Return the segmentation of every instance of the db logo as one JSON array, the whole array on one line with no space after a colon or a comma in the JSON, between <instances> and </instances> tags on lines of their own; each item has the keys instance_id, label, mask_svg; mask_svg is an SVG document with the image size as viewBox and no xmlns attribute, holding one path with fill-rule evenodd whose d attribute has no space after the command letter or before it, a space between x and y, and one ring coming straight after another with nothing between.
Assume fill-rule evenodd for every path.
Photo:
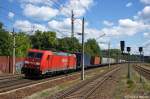
<instances>
[{"instance_id":1,"label":"db logo","mask_svg":"<svg viewBox=\"0 0 150 99\"><path fill-rule=\"evenodd\" d=\"M62 62L68 62L68 60L66 59L62 59Z\"/></svg>"}]
</instances>

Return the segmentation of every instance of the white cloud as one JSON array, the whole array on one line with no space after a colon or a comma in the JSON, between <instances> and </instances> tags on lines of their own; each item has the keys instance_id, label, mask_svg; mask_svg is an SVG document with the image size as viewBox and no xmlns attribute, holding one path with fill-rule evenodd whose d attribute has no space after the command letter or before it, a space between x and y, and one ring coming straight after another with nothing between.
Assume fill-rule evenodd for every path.
<instances>
[{"instance_id":1,"label":"white cloud","mask_svg":"<svg viewBox=\"0 0 150 99\"><path fill-rule=\"evenodd\" d=\"M51 6L53 4L52 0L19 0L19 2L21 2L23 4L28 4L41 5L47 5Z\"/></svg>"},{"instance_id":2,"label":"white cloud","mask_svg":"<svg viewBox=\"0 0 150 99\"><path fill-rule=\"evenodd\" d=\"M150 0L139 0L143 3L146 4L150 4Z\"/></svg>"},{"instance_id":3,"label":"white cloud","mask_svg":"<svg viewBox=\"0 0 150 99\"><path fill-rule=\"evenodd\" d=\"M15 28L24 32L26 32L30 33L28 32L32 33L34 31L38 30L43 31L47 31L47 28L43 25L38 24L34 24L26 20L17 20L14 24L14 26Z\"/></svg>"},{"instance_id":4,"label":"white cloud","mask_svg":"<svg viewBox=\"0 0 150 99\"><path fill-rule=\"evenodd\" d=\"M143 35L147 35L147 33L145 33L150 31L150 6L145 6L142 11L139 11L134 17L133 15L133 19L119 19L118 21L118 25L113 26L109 27L102 28L101 31L102 32L109 35L116 36L116 35L121 36L125 35L132 36L138 33L143 33ZM106 21L105 24L107 23Z\"/></svg>"},{"instance_id":5,"label":"white cloud","mask_svg":"<svg viewBox=\"0 0 150 99\"><path fill-rule=\"evenodd\" d=\"M59 30L59 29L63 30L67 30L70 29L71 25L71 21L70 18L67 18L62 21L53 20L49 22L48 21L48 26L53 29Z\"/></svg>"},{"instance_id":6,"label":"white cloud","mask_svg":"<svg viewBox=\"0 0 150 99\"><path fill-rule=\"evenodd\" d=\"M63 15L68 16L72 15L71 14L71 10L74 10L74 12L77 18L78 17L83 16L93 3L93 0L68 0L68 2L65 2L67 3L63 6L62 7L61 9L63 10L61 10ZM71 15L68 15L69 14Z\"/></svg>"},{"instance_id":7,"label":"white cloud","mask_svg":"<svg viewBox=\"0 0 150 99\"><path fill-rule=\"evenodd\" d=\"M45 1L41 0L19 0L20 4L21 2L21 6L23 9L24 15L35 18L38 17L38 19L43 18L41 19L47 20L52 17L55 17L58 13L58 9L54 9L53 6L55 1L51 0L43 0ZM71 15L71 10L73 10L75 15L75 17L79 17L84 15L89 8L94 4L94 1L92 0L65 0L67 1L63 4L60 3L60 10L59 8L60 12L59 15L67 16L67 17ZM57 3L57 0L56 1ZM59 5L59 2L58 3Z\"/></svg>"},{"instance_id":8,"label":"white cloud","mask_svg":"<svg viewBox=\"0 0 150 99\"><path fill-rule=\"evenodd\" d=\"M137 33L142 32L146 30L149 30L150 28L150 26L143 23L139 21L135 21L130 19L121 19L119 20L118 21L118 25L113 26L104 28L100 29L102 30L91 28L89 27L87 22L86 21L85 27L86 39L91 38L96 38L101 35L105 33L107 35L113 36L113 37L126 35L128 36L132 36ZM70 18L67 18L62 21L53 20L49 22L48 23L49 28L53 30L59 30L63 32L64 30L65 35L71 35L71 22ZM81 32L82 28L81 24L82 24L80 19L78 19L78 21L79 23L76 22L74 26L75 26L75 32Z\"/></svg>"},{"instance_id":9,"label":"white cloud","mask_svg":"<svg viewBox=\"0 0 150 99\"><path fill-rule=\"evenodd\" d=\"M108 49L108 44L103 44L105 43L101 44L103 43L99 43L100 48L103 49Z\"/></svg>"},{"instance_id":10,"label":"white cloud","mask_svg":"<svg viewBox=\"0 0 150 99\"><path fill-rule=\"evenodd\" d=\"M24 15L29 16L27 17L31 17L37 19L46 21L53 17L55 17L57 15L58 11L57 9L54 9L50 7L46 6L41 6L41 7L30 4L27 4L23 10Z\"/></svg>"},{"instance_id":11,"label":"white cloud","mask_svg":"<svg viewBox=\"0 0 150 99\"><path fill-rule=\"evenodd\" d=\"M143 32L144 37L150 37L150 33L149 32L145 32L144 34Z\"/></svg>"},{"instance_id":12,"label":"white cloud","mask_svg":"<svg viewBox=\"0 0 150 99\"><path fill-rule=\"evenodd\" d=\"M138 17L137 15L138 18L144 20L142 21L149 22L150 24L150 6L145 6L143 10L138 12Z\"/></svg>"},{"instance_id":13,"label":"white cloud","mask_svg":"<svg viewBox=\"0 0 150 99\"><path fill-rule=\"evenodd\" d=\"M150 46L145 47L147 48L143 48L144 55L146 56L150 56L150 50L149 52Z\"/></svg>"},{"instance_id":14,"label":"white cloud","mask_svg":"<svg viewBox=\"0 0 150 99\"><path fill-rule=\"evenodd\" d=\"M139 22L133 21L130 19L121 19L120 18L119 23L120 26L129 28L136 27L141 24L137 23Z\"/></svg>"},{"instance_id":15,"label":"white cloud","mask_svg":"<svg viewBox=\"0 0 150 99\"><path fill-rule=\"evenodd\" d=\"M69 35L70 37L71 33L71 19L69 18L64 18L62 21L54 20L48 22L48 27L52 30L63 32L66 34L64 35ZM81 21L82 22L80 19L76 19L76 22L74 22L74 30L77 34L77 32L81 32L81 27L82 29L81 23L82 25ZM88 23L85 22L85 26L87 26Z\"/></svg>"},{"instance_id":16,"label":"white cloud","mask_svg":"<svg viewBox=\"0 0 150 99\"><path fill-rule=\"evenodd\" d=\"M115 23L105 20L103 22L104 25L109 26L113 26L114 24Z\"/></svg>"},{"instance_id":17,"label":"white cloud","mask_svg":"<svg viewBox=\"0 0 150 99\"><path fill-rule=\"evenodd\" d=\"M126 7L131 7L133 5L132 2L130 2L126 4Z\"/></svg>"},{"instance_id":18,"label":"white cloud","mask_svg":"<svg viewBox=\"0 0 150 99\"><path fill-rule=\"evenodd\" d=\"M58 31L62 32L60 33L59 32L57 36L58 36L62 35L61 34L62 33L66 35L71 36L71 19L69 18L67 18L61 21L53 20L49 22L48 21L48 26L50 30L53 30L57 32ZM92 28L89 27L87 22L85 22L85 39L92 38L96 38L103 34L100 30ZM74 24L75 36L79 37L77 35L77 33L81 33L82 31L82 20L78 19L76 19L76 22Z\"/></svg>"},{"instance_id":19,"label":"white cloud","mask_svg":"<svg viewBox=\"0 0 150 99\"><path fill-rule=\"evenodd\" d=\"M9 12L8 15L8 16L11 20L13 18L15 14L13 12Z\"/></svg>"},{"instance_id":20,"label":"white cloud","mask_svg":"<svg viewBox=\"0 0 150 99\"><path fill-rule=\"evenodd\" d=\"M84 15L94 3L94 0L67 0L67 1L64 5L60 4L60 7L61 11L59 14L57 9L52 8L52 6L47 6L49 5L44 4L43 0L22 0L20 1L24 2L23 14L31 18L40 19L40 20L49 21L47 25L48 25L49 30L55 30L58 34L57 33L58 38L61 34L62 31L63 33L63 34L71 36L71 22L70 15L71 11L73 8L75 15L75 17L80 17ZM101 29L90 28L87 21L86 23L85 21L85 33L87 33L85 38L87 39L90 38L96 38L100 35L104 33L108 35L112 35L113 37L120 36L125 36L123 35L132 36L136 34L137 33L141 33L139 32L146 33L149 29L150 31L150 25L149 25L138 19L142 17L145 21L146 18L149 19L149 6L146 6L145 8L136 15L136 19L132 20L133 19L119 19L117 25L116 25L112 22L105 20L103 22L104 25L109 26ZM23 21L17 22L16 20L15 25L16 27L21 29L22 30L31 31L32 28L28 29L22 27L32 27L34 26L39 27L35 29L48 30L45 26L38 24L34 24L28 21ZM75 32L81 32L81 28L82 28L81 24L82 24L80 19L76 19L75 22ZM61 17L62 20L54 20L50 21L48 20L57 15L63 15L69 17L67 18ZM125 6L129 7L132 6L132 3L130 2ZM102 46L106 48L106 45L103 44ZM58 29L60 32L61 33L58 33ZM49 1L51 0L47 0L45 1ZM104 41L106 40L101 40Z\"/></svg>"},{"instance_id":21,"label":"white cloud","mask_svg":"<svg viewBox=\"0 0 150 99\"><path fill-rule=\"evenodd\" d=\"M118 25L117 26L113 26L108 28L104 28L100 31L106 34L112 35L116 36L114 35L119 35L117 36L121 35L125 35L132 36L137 33L141 32L145 30L149 30L150 26L145 24L142 22L138 21L134 21L130 19L121 19L118 21Z\"/></svg>"},{"instance_id":22,"label":"white cloud","mask_svg":"<svg viewBox=\"0 0 150 99\"><path fill-rule=\"evenodd\" d=\"M149 52L150 46L150 40L146 41L140 46L145 47L143 48L144 54L145 55L150 56L150 50Z\"/></svg>"}]
</instances>

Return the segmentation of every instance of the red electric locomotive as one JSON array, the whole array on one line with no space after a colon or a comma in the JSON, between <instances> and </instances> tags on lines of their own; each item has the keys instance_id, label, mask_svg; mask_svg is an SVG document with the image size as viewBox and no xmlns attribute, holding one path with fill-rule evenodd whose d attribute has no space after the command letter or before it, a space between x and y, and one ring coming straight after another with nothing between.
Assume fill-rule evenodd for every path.
<instances>
[{"instance_id":1,"label":"red electric locomotive","mask_svg":"<svg viewBox=\"0 0 150 99\"><path fill-rule=\"evenodd\" d=\"M62 71L69 70L74 69L72 70L76 69L76 56L73 54L66 53L60 52L54 52L46 50L40 50L34 49L30 49L28 52L28 54L25 60L25 61L24 65L22 69L22 73L26 75L27 76L32 75L36 75L36 76L48 73L52 73L58 71Z\"/></svg>"}]
</instances>

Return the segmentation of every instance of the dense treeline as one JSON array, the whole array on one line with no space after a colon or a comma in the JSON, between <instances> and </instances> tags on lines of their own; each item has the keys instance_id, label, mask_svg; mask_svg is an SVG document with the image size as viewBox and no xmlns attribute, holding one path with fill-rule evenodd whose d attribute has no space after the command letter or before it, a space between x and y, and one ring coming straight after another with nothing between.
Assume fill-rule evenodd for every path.
<instances>
[{"instance_id":1,"label":"dense treeline","mask_svg":"<svg viewBox=\"0 0 150 99\"><path fill-rule=\"evenodd\" d=\"M23 57L25 56L27 51L29 48L42 49L57 51L75 52L81 52L82 46L78 39L74 37L75 38L67 37L61 38L57 38L56 33L57 32L48 31L44 32L37 30L39 31L35 31L34 35L28 35L27 33L21 32L15 33L16 41L16 56L19 57ZM12 56L13 48L13 38L12 33L10 33L6 30L3 28L3 24L1 23L0 23L0 55L3 56ZM88 39L86 43L85 41L85 52L93 56L93 55L100 56L100 51L101 51L99 46L95 39Z\"/></svg>"}]
</instances>

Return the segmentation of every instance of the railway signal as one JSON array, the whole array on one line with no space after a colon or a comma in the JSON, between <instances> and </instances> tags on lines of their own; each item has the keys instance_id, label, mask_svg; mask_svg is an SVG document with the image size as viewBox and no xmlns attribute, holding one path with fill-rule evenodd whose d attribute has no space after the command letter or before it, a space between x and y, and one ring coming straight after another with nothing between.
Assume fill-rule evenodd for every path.
<instances>
[{"instance_id":1,"label":"railway signal","mask_svg":"<svg viewBox=\"0 0 150 99\"><path fill-rule=\"evenodd\" d=\"M139 47L139 52L141 53L143 51L143 47Z\"/></svg>"},{"instance_id":2,"label":"railway signal","mask_svg":"<svg viewBox=\"0 0 150 99\"><path fill-rule=\"evenodd\" d=\"M125 41L120 41L120 45L122 53L123 54L125 46Z\"/></svg>"},{"instance_id":3,"label":"railway signal","mask_svg":"<svg viewBox=\"0 0 150 99\"><path fill-rule=\"evenodd\" d=\"M127 47L127 52L129 53L131 51L131 47Z\"/></svg>"},{"instance_id":4,"label":"railway signal","mask_svg":"<svg viewBox=\"0 0 150 99\"><path fill-rule=\"evenodd\" d=\"M128 57L128 79L131 79L130 66L130 55L131 47L127 47Z\"/></svg>"}]
</instances>

